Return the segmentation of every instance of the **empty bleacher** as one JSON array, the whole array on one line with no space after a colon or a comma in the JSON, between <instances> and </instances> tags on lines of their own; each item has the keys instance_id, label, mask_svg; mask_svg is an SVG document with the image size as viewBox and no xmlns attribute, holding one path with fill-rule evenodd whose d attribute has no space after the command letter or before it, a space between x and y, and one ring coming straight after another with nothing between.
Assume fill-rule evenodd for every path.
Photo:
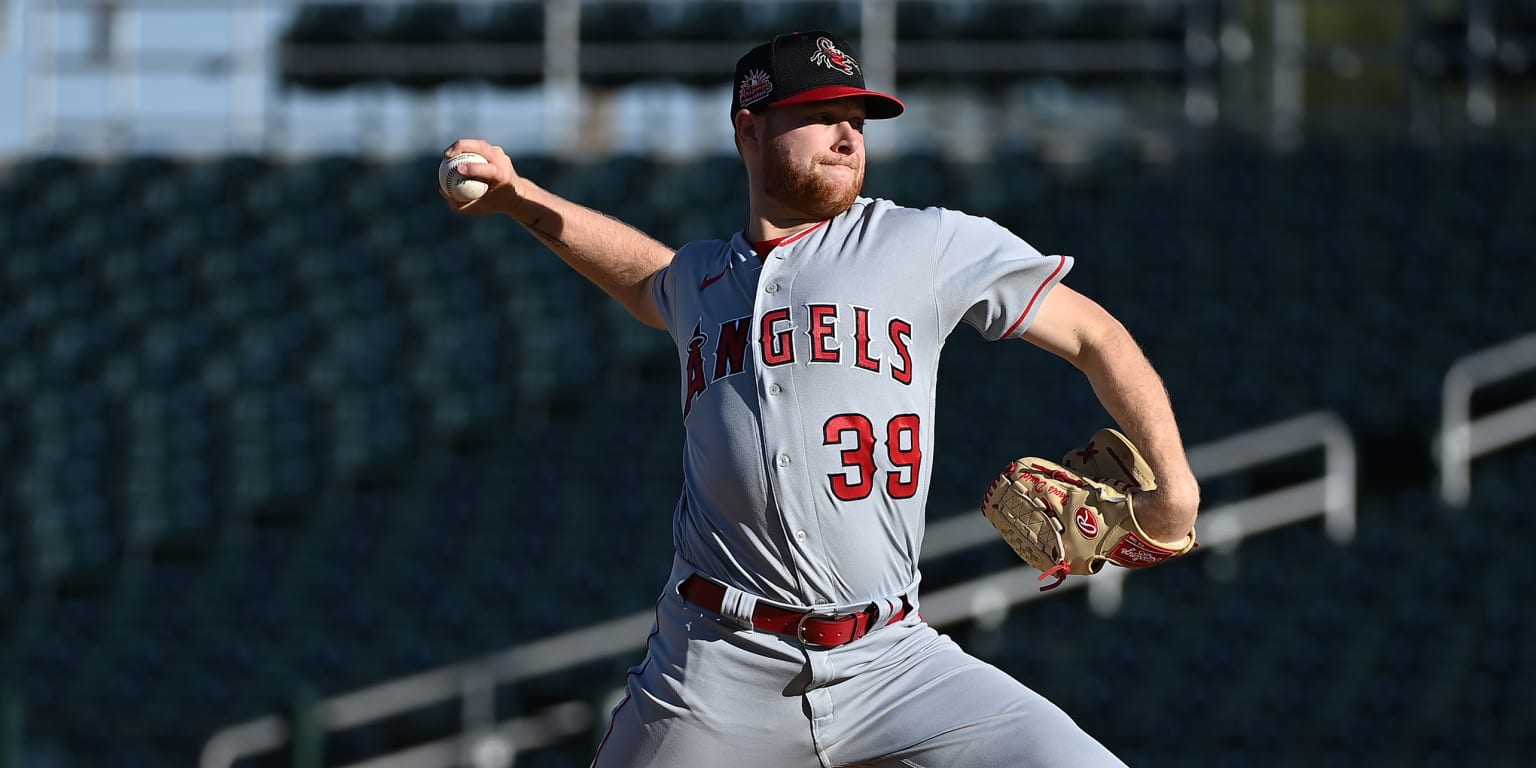
<instances>
[{"instance_id":1,"label":"empty bleacher","mask_svg":"<svg viewBox=\"0 0 1536 768\"><path fill-rule=\"evenodd\" d=\"M281 75L288 86L318 92L388 83L419 91L453 83L480 82L512 87L538 84L547 75L543 49L548 46L579 47L577 77L591 86L615 87L650 81L667 81L692 86L717 86L729 81L734 61L744 49L788 30L829 29L853 40L866 23L866 9L889 10L898 48L895 63L903 84L944 86L964 83L997 86L1025 77L1062 74L1078 79L1142 77L1182 83L1189 71L1183 48L1190 28L1213 29L1221 10L1218 3L1177 0L1091 0L1084 2L901 0L886 5L855 0L709 0L701 3L672 0L607 0L549 4L542 0L514 0L496 3L442 1L393 4L318 2L301 4L281 36ZM551 14L570 15L568 38L546 23Z\"/></svg>"},{"instance_id":2,"label":"empty bleacher","mask_svg":"<svg viewBox=\"0 0 1536 768\"><path fill-rule=\"evenodd\" d=\"M385 161L340 156L301 165L268 158L76 160L37 158L0 171L0 301L0 541L4 644L26 712L25 745L64 766L189 764L208 734L230 723L644 608L670 558L670 512L677 493L676 368L666 334L641 328L509 221L455 219L431 188L436 157ZM1041 248L1078 258L1069 282L1122 316L1163 372L1192 444L1321 407L1340 413L1367 445L1359 538L1339 548L1304 526L1244 543L1235 572L1215 580L1197 558L1131 581L1122 613L1097 619L1071 597L1020 608L1000 629L962 628L972 646L1080 716L1134 765L1334 765L1519 764L1531 660L1515 640L1530 633L1518 586L1533 575L1523 558L1488 557L1473 529L1514 530L1532 451L1521 447L1477 472L1477 510L1451 513L1429 495L1440 376L1457 356L1530 328L1535 318L1512 291L1534 277L1530 147L1401 148L1310 148L1285 157L1236 146L1193 152L1167 164L1110 154L1070 173L1021 150L984 165L916 153L871 167L867 191L913 204L946 204L996 218ZM1000 350L961 327L949 342L941 386L934 515L968 510L987 474L1026 444L1068 446L1104 419L1077 372L1023 345ZM529 159L524 170L551 188L618 211L670 241L729 233L744 213L735 159ZM598 697L619 679L607 666L562 679ZM531 765L583 765L588 743L528 756ZM341 738L331 756L364 758L388 733ZM81 181L32 195L29 178L69 168ZM345 197L321 193L338 173L353 179ZM533 707L555 693L530 690L518 706ZM1059 403L1044 423L1027 403ZM1087 718L1105 710L1145 713L1147 717Z\"/></svg>"}]
</instances>

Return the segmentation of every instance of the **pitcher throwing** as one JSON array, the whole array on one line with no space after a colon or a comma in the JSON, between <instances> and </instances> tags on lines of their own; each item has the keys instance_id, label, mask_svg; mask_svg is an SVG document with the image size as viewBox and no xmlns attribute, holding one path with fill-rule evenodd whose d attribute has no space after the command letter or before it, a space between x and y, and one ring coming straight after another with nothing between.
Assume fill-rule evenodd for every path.
<instances>
[{"instance_id":1,"label":"pitcher throwing","mask_svg":"<svg viewBox=\"0 0 1536 768\"><path fill-rule=\"evenodd\" d=\"M1162 381L1123 326L1092 300L1062 284L1073 259L1044 255L993 221L943 209L918 210L863 196L866 120L894 118L905 110L898 98L866 89L859 62L846 42L826 31L784 34L747 52L736 65L730 119L749 182L745 227L722 240L692 242L674 250L614 219L552 194L517 174L503 149L483 140L461 139L443 153L475 152L489 161L460 167L460 173L489 184L483 198L448 204L466 214L508 214L645 324L666 330L677 343L684 485L674 515L675 560L661 593L645 660L632 670L593 764L601 768L817 768L847 766L988 768L1124 766L1056 706L931 628L921 617L918 563L932 468L936 377L943 341L962 322L991 340L1024 339L1080 368L1119 430L1139 448L1158 479L1157 489L1136 494L1136 517L1148 540L1184 542L1194 525L1199 495ZM1127 657L1140 653L1133 637L1125 639Z\"/></svg>"}]
</instances>

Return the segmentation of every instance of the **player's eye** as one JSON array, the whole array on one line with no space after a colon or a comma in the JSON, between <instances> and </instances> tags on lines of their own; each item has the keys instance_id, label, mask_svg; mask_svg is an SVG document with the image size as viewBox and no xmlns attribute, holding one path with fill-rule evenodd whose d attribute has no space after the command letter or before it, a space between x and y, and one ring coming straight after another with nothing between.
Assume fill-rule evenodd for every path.
<instances>
[{"instance_id":1,"label":"player's eye","mask_svg":"<svg viewBox=\"0 0 1536 768\"><path fill-rule=\"evenodd\" d=\"M864 128L865 118L861 117L852 117L830 112L820 113L817 119L824 125L836 125L846 121L857 132L864 133Z\"/></svg>"}]
</instances>

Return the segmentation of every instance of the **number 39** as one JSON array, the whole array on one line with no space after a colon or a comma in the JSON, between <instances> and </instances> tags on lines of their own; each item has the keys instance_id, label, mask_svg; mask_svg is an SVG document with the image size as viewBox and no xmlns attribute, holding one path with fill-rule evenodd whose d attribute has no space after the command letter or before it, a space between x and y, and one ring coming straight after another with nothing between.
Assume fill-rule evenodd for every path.
<instances>
[{"instance_id":1,"label":"number 39","mask_svg":"<svg viewBox=\"0 0 1536 768\"><path fill-rule=\"evenodd\" d=\"M837 414L828 419L824 426L824 445L844 446L840 453L845 472L828 474L834 496L845 501L856 501L869 497L874 489L877 466L875 460L876 441L875 428L869 418L861 414ZM914 497L918 490L922 455L919 428L920 420L917 414L900 414L890 419L885 430L885 449L892 469L886 473L885 485L889 497L900 499Z\"/></svg>"}]
</instances>

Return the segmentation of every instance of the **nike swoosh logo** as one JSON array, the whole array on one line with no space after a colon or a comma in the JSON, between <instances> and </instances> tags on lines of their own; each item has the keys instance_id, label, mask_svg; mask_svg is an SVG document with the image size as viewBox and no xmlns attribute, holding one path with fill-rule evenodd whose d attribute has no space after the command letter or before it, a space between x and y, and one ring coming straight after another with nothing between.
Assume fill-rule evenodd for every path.
<instances>
[{"instance_id":1,"label":"nike swoosh logo","mask_svg":"<svg viewBox=\"0 0 1536 768\"><path fill-rule=\"evenodd\" d=\"M707 276L701 281L700 286L701 291L708 288L711 285L719 280L729 271L729 267L728 267L717 274L712 276Z\"/></svg>"}]
</instances>

